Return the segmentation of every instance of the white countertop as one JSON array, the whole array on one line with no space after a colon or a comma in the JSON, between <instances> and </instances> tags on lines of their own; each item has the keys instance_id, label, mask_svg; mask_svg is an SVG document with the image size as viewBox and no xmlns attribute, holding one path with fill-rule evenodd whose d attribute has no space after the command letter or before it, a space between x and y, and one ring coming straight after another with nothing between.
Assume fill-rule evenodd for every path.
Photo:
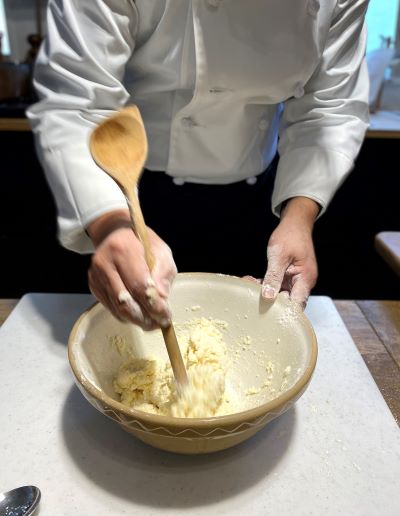
<instances>
[{"instance_id":1,"label":"white countertop","mask_svg":"<svg viewBox=\"0 0 400 516\"><path fill-rule=\"evenodd\" d=\"M203 515L323 515L398 516L400 512L400 431L330 299L319 297L312 297L306 311L316 331L320 351L316 372L308 390L293 409L271 423L248 442L215 455L189 457L174 455L150 448L125 432L90 406L74 385L66 354L67 335L75 319L93 301L89 295L26 295L0 330L0 492L25 484L36 484L42 491L40 516L98 516L174 514Z\"/></svg>"}]
</instances>

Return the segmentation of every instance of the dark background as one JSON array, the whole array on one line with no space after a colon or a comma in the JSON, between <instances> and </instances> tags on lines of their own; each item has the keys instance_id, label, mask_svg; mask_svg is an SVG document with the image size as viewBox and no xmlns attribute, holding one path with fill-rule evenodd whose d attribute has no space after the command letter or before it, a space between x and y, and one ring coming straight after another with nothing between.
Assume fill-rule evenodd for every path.
<instances>
[{"instance_id":1,"label":"dark background","mask_svg":"<svg viewBox=\"0 0 400 516\"><path fill-rule=\"evenodd\" d=\"M399 299L400 292L398 278L374 251L374 235L380 231L400 231L400 176L398 167L399 141L394 139L370 139L366 138L352 173L335 197L326 214L317 222L314 235L320 273L317 285L313 293L344 299ZM78 255L61 248L56 239L55 209L53 201L34 151L33 138L31 132L2 132L0 136L1 168L1 180L0 236L1 266L0 297L18 297L28 292L87 292L87 269L91 257Z\"/></svg>"}]
</instances>

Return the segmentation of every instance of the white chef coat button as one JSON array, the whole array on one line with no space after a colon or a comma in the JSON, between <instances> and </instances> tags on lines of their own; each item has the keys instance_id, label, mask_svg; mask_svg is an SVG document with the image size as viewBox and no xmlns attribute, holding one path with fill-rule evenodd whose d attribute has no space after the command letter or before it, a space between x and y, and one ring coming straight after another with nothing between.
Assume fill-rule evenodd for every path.
<instances>
[{"instance_id":1,"label":"white chef coat button","mask_svg":"<svg viewBox=\"0 0 400 516\"><path fill-rule=\"evenodd\" d=\"M215 8L219 7L219 6L221 2L221 0L207 0L208 5Z\"/></svg>"},{"instance_id":2,"label":"white chef coat button","mask_svg":"<svg viewBox=\"0 0 400 516\"><path fill-rule=\"evenodd\" d=\"M172 180L175 185L180 186L184 185L185 183L184 179L180 177L174 177Z\"/></svg>"},{"instance_id":3,"label":"white chef coat button","mask_svg":"<svg viewBox=\"0 0 400 516\"><path fill-rule=\"evenodd\" d=\"M251 186L256 184L257 182L257 177L253 176L254 177L250 177L246 179L246 183Z\"/></svg>"},{"instance_id":4,"label":"white chef coat button","mask_svg":"<svg viewBox=\"0 0 400 516\"><path fill-rule=\"evenodd\" d=\"M194 120L190 117L185 117L181 119L181 122L184 127L193 127L195 124Z\"/></svg>"},{"instance_id":5,"label":"white chef coat button","mask_svg":"<svg viewBox=\"0 0 400 516\"><path fill-rule=\"evenodd\" d=\"M300 83L298 83L295 87L294 93L294 97L297 98L299 98L305 95L303 94L305 93L303 85Z\"/></svg>"},{"instance_id":6,"label":"white chef coat button","mask_svg":"<svg viewBox=\"0 0 400 516\"><path fill-rule=\"evenodd\" d=\"M311 16L316 17L320 9L320 2L317 0L309 0L308 5L308 12Z\"/></svg>"},{"instance_id":7,"label":"white chef coat button","mask_svg":"<svg viewBox=\"0 0 400 516\"><path fill-rule=\"evenodd\" d=\"M267 129L268 125L268 121L266 119L262 119L260 120L258 125L260 130L265 131Z\"/></svg>"}]
</instances>

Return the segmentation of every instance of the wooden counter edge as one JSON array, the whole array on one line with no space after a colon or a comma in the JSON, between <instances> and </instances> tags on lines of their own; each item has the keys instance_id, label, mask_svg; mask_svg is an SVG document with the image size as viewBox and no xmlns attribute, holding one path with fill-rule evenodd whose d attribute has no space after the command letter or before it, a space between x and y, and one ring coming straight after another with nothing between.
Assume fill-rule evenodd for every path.
<instances>
[{"instance_id":1,"label":"wooden counter edge","mask_svg":"<svg viewBox=\"0 0 400 516\"><path fill-rule=\"evenodd\" d=\"M396 362L386 348L385 344L379 336L373 323L361 309L359 304L363 302L348 300L334 300L334 303L342 319L381 393L385 401L399 426L400 426L400 369Z\"/></svg>"},{"instance_id":2,"label":"wooden counter edge","mask_svg":"<svg viewBox=\"0 0 400 516\"><path fill-rule=\"evenodd\" d=\"M15 307L19 301L19 299L0 299L0 326L4 323L7 318Z\"/></svg>"}]
</instances>

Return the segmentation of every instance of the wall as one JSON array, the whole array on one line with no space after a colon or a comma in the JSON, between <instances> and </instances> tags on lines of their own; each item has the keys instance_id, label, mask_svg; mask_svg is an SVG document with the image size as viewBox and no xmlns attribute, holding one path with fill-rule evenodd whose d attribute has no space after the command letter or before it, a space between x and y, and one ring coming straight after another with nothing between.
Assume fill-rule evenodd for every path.
<instances>
[{"instance_id":1,"label":"wall","mask_svg":"<svg viewBox=\"0 0 400 516\"><path fill-rule=\"evenodd\" d=\"M26 42L27 34L36 33L36 22L35 5L38 0L3 0L5 5L13 59L19 61L24 59L28 46ZM382 4L382 0L370 0L370 4L367 19L370 25L369 30L370 36L368 44L370 50L380 46L379 34L394 36L397 32L397 44L398 54L400 51L400 0L385 0ZM42 11L44 14L47 0L39 0L42 5ZM45 22L45 17L43 13L43 25ZM397 20L397 29L396 26L396 18Z\"/></svg>"},{"instance_id":2,"label":"wall","mask_svg":"<svg viewBox=\"0 0 400 516\"><path fill-rule=\"evenodd\" d=\"M400 178L398 171L398 150L399 140L366 139L362 148L354 169L335 197L327 211L316 224L314 236L320 274L314 294L327 295L337 299L399 299L399 279L374 250L374 235L381 231L400 231L399 206ZM10 133L2 132L0 140L0 154L2 158L2 200L0 207L0 268L2 274L0 285L0 297L19 297L27 292L88 292L86 272L89 264L89 256L82 256L63 249L57 244L54 203L35 155L31 133ZM199 236L205 240L202 271L227 272L210 268L209 257L215 253L207 233ZM256 275L252 268L251 250L249 250L249 274Z\"/></svg>"},{"instance_id":3,"label":"wall","mask_svg":"<svg viewBox=\"0 0 400 516\"><path fill-rule=\"evenodd\" d=\"M24 61L29 45L27 42L27 35L37 33L36 20L35 0L4 0L5 9L8 28L12 59L16 61ZM45 10L46 0L42 0L42 15L43 31L45 34Z\"/></svg>"}]
</instances>

